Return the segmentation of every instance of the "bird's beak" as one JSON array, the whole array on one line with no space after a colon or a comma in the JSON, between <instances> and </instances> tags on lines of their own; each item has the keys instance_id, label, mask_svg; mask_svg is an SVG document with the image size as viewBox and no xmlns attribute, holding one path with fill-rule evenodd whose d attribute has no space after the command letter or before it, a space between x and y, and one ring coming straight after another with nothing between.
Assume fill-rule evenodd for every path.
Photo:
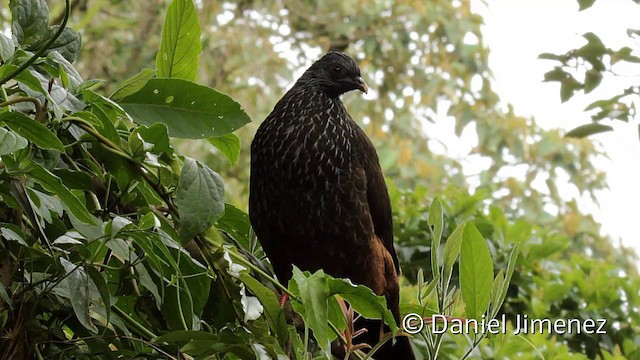
<instances>
[{"instance_id":1,"label":"bird's beak","mask_svg":"<svg viewBox=\"0 0 640 360\"><path fill-rule=\"evenodd\" d=\"M368 86L364 80L360 76L356 76L358 77L355 77L354 81L356 84L358 89L364 93L368 93Z\"/></svg>"}]
</instances>

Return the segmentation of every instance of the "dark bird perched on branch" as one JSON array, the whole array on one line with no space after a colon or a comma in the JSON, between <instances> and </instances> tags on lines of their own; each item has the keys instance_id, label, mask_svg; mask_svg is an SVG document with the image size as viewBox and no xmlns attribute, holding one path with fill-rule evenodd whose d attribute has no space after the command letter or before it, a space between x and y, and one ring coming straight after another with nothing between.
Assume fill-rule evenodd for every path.
<instances>
[{"instance_id":1,"label":"dark bird perched on branch","mask_svg":"<svg viewBox=\"0 0 640 360\"><path fill-rule=\"evenodd\" d=\"M399 324L399 288L398 281L399 265L393 244L392 219L390 200L375 148L364 132L352 119L339 96L354 89L367 93L368 88L355 61L344 53L330 52L313 64L275 106L272 112L260 126L251 146L251 169L249 209L251 223L268 257L279 280L286 284L292 276L292 263L303 270L315 271L321 269L334 277L349 278L355 283L366 285L379 295L384 295L395 318ZM377 359L414 359L408 339L403 336L397 338L394 345L389 341L373 356ZM372 346L379 342L381 321L361 321L368 330L363 340Z\"/></svg>"}]
</instances>

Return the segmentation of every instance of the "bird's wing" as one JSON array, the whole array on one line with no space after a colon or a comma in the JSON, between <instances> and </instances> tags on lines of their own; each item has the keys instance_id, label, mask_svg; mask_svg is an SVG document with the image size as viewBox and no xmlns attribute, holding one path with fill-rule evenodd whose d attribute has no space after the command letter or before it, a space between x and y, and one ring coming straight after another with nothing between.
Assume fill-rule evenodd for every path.
<instances>
[{"instance_id":1,"label":"bird's wing","mask_svg":"<svg viewBox=\"0 0 640 360\"><path fill-rule=\"evenodd\" d=\"M393 260L396 272L399 274L400 270L396 252L393 243L393 230L392 213L390 200L376 151L373 145L362 129L356 126L355 136L357 137L356 143L363 147L359 150L360 158L360 165L363 169L365 174L367 187L366 191L367 197L367 202L375 233L382 242L386 249L390 254Z\"/></svg>"}]
</instances>

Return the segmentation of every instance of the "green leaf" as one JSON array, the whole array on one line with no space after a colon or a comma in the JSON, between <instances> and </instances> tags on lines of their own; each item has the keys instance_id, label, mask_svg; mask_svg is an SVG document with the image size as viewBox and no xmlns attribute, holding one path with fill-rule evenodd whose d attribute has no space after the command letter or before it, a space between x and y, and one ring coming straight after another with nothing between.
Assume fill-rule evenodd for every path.
<instances>
[{"instance_id":1,"label":"green leaf","mask_svg":"<svg viewBox=\"0 0 640 360\"><path fill-rule=\"evenodd\" d=\"M33 162L26 171L27 175L35 180L43 186L48 191L60 198L66 207L77 219L86 224L95 225L94 219L89 212L84 204L62 183L61 179L39 165Z\"/></svg>"},{"instance_id":2,"label":"green leaf","mask_svg":"<svg viewBox=\"0 0 640 360\"><path fill-rule=\"evenodd\" d=\"M12 14L12 32L18 42L22 47L26 47L40 40L46 35L48 27L48 8L45 0L10 0L9 7Z\"/></svg>"},{"instance_id":3,"label":"green leaf","mask_svg":"<svg viewBox=\"0 0 640 360\"><path fill-rule=\"evenodd\" d=\"M9 128L41 148L57 150L61 152L65 151L62 143L48 128L25 114L18 112L5 112L0 114L0 121L4 122Z\"/></svg>"},{"instance_id":4,"label":"green leaf","mask_svg":"<svg viewBox=\"0 0 640 360\"><path fill-rule=\"evenodd\" d=\"M233 133L229 133L220 137L212 138L208 139L208 142L217 148L228 160L233 167L237 162L241 147L240 138Z\"/></svg>"},{"instance_id":5,"label":"green leaf","mask_svg":"<svg viewBox=\"0 0 640 360\"><path fill-rule=\"evenodd\" d=\"M445 246L443 257L443 280L445 281L445 285L448 285L451 277L453 266L460 252L463 231L467 222L463 222L462 224L458 225L450 235L447 240Z\"/></svg>"},{"instance_id":6,"label":"green leaf","mask_svg":"<svg viewBox=\"0 0 640 360\"><path fill-rule=\"evenodd\" d=\"M70 90L71 92L75 92L78 88L83 82L82 78L78 72L68 59L64 55L57 51L50 51L47 56L48 59L58 65L59 71L66 79L64 86Z\"/></svg>"},{"instance_id":7,"label":"green leaf","mask_svg":"<svg viewBox=\"0 0 640 360\"><path fill-rule=\"evenodd\" d=\"M45 52L46 55L52 52L57 52L70 63L74 62L79 54L81 46L81 35L72 29L67 27L63 30L61 34ZM56 25L49 28L45 37L36 43L33 44L31 50L37 51L42 47L57 33L60 26Z\"/></svg>"},{"instance_id":8,"label":"green leaf","mask_svg":"<svg viewBox=\"0 0 640 360\"><path fill-rule=\"evenodd\" d=\"M230 204L225 204L224 214L217 220L216 225L217 228L230 234L233 238L239 242L239 245L246 250L250 250L250 245L249 234L251 226L248 214Z\"/></svg>"},{"instance_id":9,"label":"green leaf","mask_svg":"<svg viewBox=\"0 0 640 360\"><path fill-rule=\"evenodd\" d=\"M0 33L0 60L6 62L14 55L16 46L12 38Z\"/></svg>"},{"instance_id":10,"label":"green leaf","mask_svg":"<svg viewBox=\"0 0 640 360\"><path fill-rule=\"evenodd\" d=\"M156 59L156 64L158 77L175 78L194 81L196 78L198 67L198 59L202 49L200 40L201 32L196 10L192 0L173 0L168 8L163 28L161 44Z\"/></svg>"},{"instance_id":11,"label":"green leaf","mask_svg":"<svg viewBox=\"0 0 640 360\"><path fill-rule=\"evenodd\" d=\"M60 261L66 272L67 276L62 280L61 285L67 285L68 296L75 314L80 323L86 328L94 333L98 332L97 328L92 322L89 312L89 306L91 302L90 293L91 284L95 289L95 286L84 270L84 266L78 266L61 257Z\"/></svg>"},{"instance_id":12,"label":"green leaf","mask_svg":"<svg viewBox=\"0 0 640 360\"><path fill-rule=\"evenodd\" d=\"M584 10L591 7L595 2L595 0L578 0L579 6L579 11L583 11Z\"/></svg>"},{"instance_id":13,"label":"green leaf","mask_svg":"<svg viewBox=\"0 0 640 360\"><path fill-rule=\"evenodd\" d=\"M588 93L595 89L600 83L602 79L603 78L602 73L594 68L593 68L589 70L588 70L585 75L585 80L584 87L585 93Z\"/></svg>"},{"instance_id":14,"label":"green leaf","mask_svg":"<svg viewBox=\"0 0 640 360\"><path fill-rule=\"evenodd\" d=\"M22 71L22 72L14 76L13 79L28 86L32 90L38 92L39 94L46 95L47 93L42 85L41 81L37 78L29 71ZM5 64L0 67L0 78L4 78L19 68L15 65L9 64Z\"/></svg>"},{"instance_id":15,"label":"green leaf","mask_svg":"<svg viewBox=\"0 0 640 360\"><path fill-rule=\"evenodd\" d=\"M465 305L465 311L468 318L473 319L479 319L485 312L489 305L490 298L493 279L493 265L490 253L485 240L480 233L472 223L467 223L464 228L462 239L460 259L460 286L462 295Z\"/></svg>"},{"instance_id":16,"label":"green leaf","mask_svg":"<svg viewBox=\"0 0 640 360\"><path fill-rule=\"evenodd\" d=\"M11 131L4 128L0 128L0 156L12 153L18 150L25 148L28 144L27 140L21 136Z\"/></svg>"},{"instance_id":17,"label":"green leaf","mask_svg":"<svg viewBox=\"0 0 640 360\"><path fill-rule=\"evenodd\" d=\"M491 316L494 317L496 316L506 297L508 290L515 268L519 254L519 244L516 244L512 250L510 254L506 273L502 282L498 297L495 301L492 299L492 312Z\"/></svg>"},{"instance_id":18,"label":"green leaf","mask_svg":"<svg viewBox=\"0 0 640 360\"><path fill-rule=\"evenodd\" d=\"M274 291L269 289L257 280L246 273L242 273L240 279L260 301L263 306L264 312L270 325L275 332L280 344L286 344L287 338L287 324L284 312L280 305L278 297Z\"/></svg>"},{"instance_id":19,"label":"green leaf","mask_svg":"<svg viewBox=\"0 0 640 360\"><path fill-rule=\"evenodd\" d=\"M232 132L251 121L246 113L241 109L240 105L229 97L213 89L180 79L163 79L150 79L140 91L121 100L120 104L138 123L149 126L157 122L162 122L167 126L170 136L179 138L198 139L221 136Z\"/></svg>"},{"instance_id":20,"label":"green leaf","mask_svg":"<svg viewBox=\"0 0 640 360\"><path fill-rule=\"evenodd\" d=\"M432 242L431 251L431 263L433 276L438 273L439 263L439 253L440 243L442 235L444 222L443 221L442 205L438 197L435 197L431 204L429 211L428 224L430 229Z\"/></svg>"},{"instance_id":21,"label":"green leaf","mask_svg":"<svg viewBox=\"0 0 640 360\"><path fill-rule=\"evenodd\" d=\"M582 86L574 77L569 75L569 76L562 80L561 83L560 93L561 101L564 102L568 101L572 97L576 90L580 89Z\"/></svg>"},{"instance_id":22,"label":"green leaf","mask_svg":"<svg viewBox=\"0 0 640 360\"><path fill-rule=\"evenodd\" d=\"M160 122L149 127L142 125L135 129L131 134L129 138L129 145L134 156L142 155L148 152L155 154L160 154L165 153L173 157L173 148L171 147L166 126Z\"/></svg>"},{"instance_id":23,"label":"green leaf","mask_svg":"<svg viewBox=\"0 0 640 360\"><path fill-rule=\"evenodd\" d=\"M589 124L582 125L573 129L566 134L565 137L582 138L599 133L611 131L614 129L610 126L597 123L591 123Z\"/></svg>"},{"instance_id":24,"label":"green leaf","mask_svg":"<svg viewBox=\"0 0 640 360\"><path fill-rule=\"evenodd\" d=\"M291 282L295 283L295 288L302 303L294 301L292 304L294 308L303 318L305 322L313 332L318 344L324 352L327 357L330 353L330 343L331 339L329 335L328 324L328 299L330 296L330 290L323 270L319 270L310 276L308 271L303 273L295 266L293 266L293 276Z\"/></svg>"},{"instance_id":25,"label":"green leaf","mask_svg":"<svg viewBox=\"0 0 640 360\"><path fill-rule=\"evenodd\" d=\"M86 269L87 273L96 286L99 293L105 309L106 314L106 323L109 323L111 312L111 297L108 286L106 276L104 273L100 272L93 266L87 266Z\"/></svg>"},{"instance_id":26,"label":"green leaf","mask_svg":"<svg viewBox=\"0 0 640 360\"><path fill-rule=\"evenodd\" d=\"M156 72L154 69L150 69L146 68L141 71L137 74L127 79L120 83L116 89L110 97L113 101L118 101L124 98L137 92L144 87L149 80L155 76Z\"/></svg>"},{"instance_id":27,"label":"green leaf","mask_svg":"<svg viewBox=\"0 0 640 360\"><path fill-rule=\"evenodd\" d=\"M202 232L211 226L222 214L224 210L224 187L222 179L219 174L202 164L190 158L186 158L182 169L176 195L176 203L180 217L180 235L183 240L187 240Z\"/></svg>"},{"instance_id":28,"label":"green leaf","mask_svg":"<svg viewBox=\"0 0 640 360\"><path fill-rule=\"evenodd\" d=\"M363 285L356 285L347 279L339 279L328 277L326 281L329 288L329 295L339 295L351 305L355 311L364 317L370 319L383 319L390 327L394 335L398 328L392 313L388 308L384 296L378 296L370 289Z\"/></svg>"}]
</instances>

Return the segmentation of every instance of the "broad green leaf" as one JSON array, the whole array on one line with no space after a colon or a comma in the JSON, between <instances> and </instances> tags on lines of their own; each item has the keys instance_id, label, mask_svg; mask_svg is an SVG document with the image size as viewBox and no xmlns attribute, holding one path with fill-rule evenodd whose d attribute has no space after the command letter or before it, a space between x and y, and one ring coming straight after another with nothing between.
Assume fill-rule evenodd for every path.
<instances>
[{"instance_id":1,"label":"broad green leaf","mask_svg":"<svg viewBox=\"0 0 640 360\"><path fill-rule=\"evenodd\" d=\"M487 309L489 304L493 279L493 265L490 253L485 240L480 233L472 223L466 223L462 236L462 240L460 258L460 284L461 292L465 305L465 311L468 318L473 319L480 319Z\"/></svg>"},{"instance_id":2,"label":"broad green leaf","mask_svg":"<svg viewBox=\"0 0 640 360\"><path fill-rule=\"evenodd\" d=\"M111 94L110 98L115 101L118 101L124 98L137 92L144 87L147 82L156 75L156 71L154 69L150 69L146 68L141 71L137 74L125 80L119 84L115 91Z\"/></svg>"},{"instance_id":3,"label":"broad green leaf","mask_svg":"<svg viewBox=\"0 0 640 360\"><path fill-rule=\"evenodd\" d=\"M443 221L442 205L438 197L435 197L431 204L429 211L428 224L430 229L432 242L431 247L431 259L432 273L433 275L437 274L440 263L439 254L440 243L442 235L444 222Z\"/></svg>"},{"instance_id":4,"label":"broad green leaf","mask_svg":"<svg viewBox=\"0 0 640 360\"><path fill-rule=\"evenodd\" d=\"M229 133L220 137L212 138L208 139L208 142L217 148L228 160L233 167L236 164L238 159L241 147L240 138L233 133Z\"/></svg>"},{"instance_id":5,"label":"broad green leaf","mask_svg":"<svg viewBox=\"0 0 640 360\"><path fill-rule=\"evenodd\" d=\"M46 127L37 121L22 113L18 112L5 112L0 114L0 121L5 123L9 128L41 148L57 150L61 152L64 152L64 147L61 141Z\"/></svg>"},{"instance_id":6,"label":"broad green leaf","mask_svg":"<svg viewBox=\"0 0 640 360\"><path fill-rule=\"evenodd\" d=\"M0 156L12 153L20 149L25 148L28 144L27 140L21 136L9 130L0 127Z\"/></svg>"},{"instance_id":7,"label":"broad green leaf","mask_svg":"<svg viewBox=\"0 0 640 360\"><path fill-rule=\"evenodd\" d=\"M303 318L306 324L313 332L318 344L328 357L330 353L330 342L332 338L329 333L328 324L328 298L331 296L329 287L327 283L327 278L321 269L311 275L307 272L302 272L295 266L293 266L293 277L290 283L290 289L295 290L294 293L297 292L302 304L295 301L291 302L294 308ZM295 287L291 289L291 282L295 283Z\"/></svg>"},{"instance_id":8,"label":"broad green leaf","mask_svg":"<svg viewBox=\"0 0 640 360\"><path fill-rule=\"evenodd\" d=\"M150 79L140 91L119 101L122 106L138 123L150 126L157 122L163 123L167 126L170 136L179 138L198 139L221 136L232 132L251 121L246 113L241 109L240 105L229 97L213 89L180 79L163 79Z\"/></svg>"},{"instance_id":9,"label":"broad green leaf","mask_svg":"<svg viewBox=\"0 0 640 360\"><path fill-rule=\"evenodd\" d=\"M12 32L21 46L25 48L41 39L46 35L48 27L48 8L45 0L9 0L9 6L12 16Z\"/></svg>"},{"instance_id":10,"label":"broad green leaf","mask_svg":"<svg viewBox=\"0 0 640 360\"><path fill-rule=\"evenodd\" d=\"M392 313L388 308L384 296L378 296L370 289L362 285L356 285L345 279L337 279L328 277L326 281L329 288L329 295L338 295L348 302L359 314L366 318L373 319L383 319L390 327L394 335L398 328Z\"/></svg>"},{"instance_id":11,"label":"broad green leaf","mask_svg":"<svg viewBox=\"0 0 640 360\"><path fill-rule=\"evenodd\" d=\"M12 38L1 33L0 34L0 60L6 62L14 55L16 46Z\"/></svg>"},{"instance_id":12,"label":"broad green leaf","mask_svg":"<svg viewBox=\"0 0 640 360\"><path fill-rule=\"evenodd\" d=\"M27 175L35 180L43 186L48 191L57 195L69 211L74 214L77 219L86 224L95 225L94 219L89 212L84 204L62 183L61 179L39 165L34 163L32 163L26 171Z\"/></svg>"},{"instance_id":13,"label":"broad green leaf","mask_svg":"<svg viewBox=\"0 0 640 360\"><path fill-rule=\"evenodd\" d=\"M240 279L260 301L263 306L265 315L281 344L285 345L287 338L287 324L284 312L280 305L278 297L274 291L269 289L257 280L249 275L245 272L240 275Z\"/></svg>"},{"instance_id":14,"label":"broad green leaf","mask_svg":"<svg viewBox=\"0 0 640 360\"><path fill-rule=\"evenodd\" d=\"M181 173L176 194L176 203L180 217L180 235L183 240L187 240L202 232L212 225L222 214L224 210L224 187L222 179L219 174L202 164L190 158L186 158Z\"/></svg>"},{"instance_id":15,"label":"broad green leaf","mask_svg":"<svg viewBox=\"0 0 640 360\"><path fill-rule=\"evenodd\" d=\"M156 58L156 64L158 77L175 78L193 81L196 79L199 56L202 50L200 38L201 31L195 6L191 0L173 0L168 7L162 33L161 45Z\"/></svg>"},{"instance_id":16,"label":"broad green leaf","mask_svg":"<svg viewBox=\"0 0 640 360\"><path fill-rule=\"evenodd\" d=\"M565 137L582 138L599 133L611 131L614 129L610 126L597 123L591 123L589 124L582 125L573 129L566 134Z\"/></svg>"}]
</instances>

